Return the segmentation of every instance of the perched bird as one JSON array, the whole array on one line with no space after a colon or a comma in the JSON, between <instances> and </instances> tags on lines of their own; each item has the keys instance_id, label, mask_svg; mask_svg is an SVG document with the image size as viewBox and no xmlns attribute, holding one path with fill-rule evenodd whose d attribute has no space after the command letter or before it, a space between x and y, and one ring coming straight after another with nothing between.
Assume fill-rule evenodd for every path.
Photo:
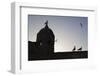
<instances>
[{"instance_id":1,"label":"perched bird","mask_svg":"<svg viewBox=\"0 0 100 76\"><path fill-rule=\"evenodd\" d=\"M73 46L75 47L72 49L73 53L76 49L76 46Z\"/></svg>"},{"instance_id":2,"label":"perched bird","mask_svg":"<svg viewBox=\"0 0 100 76\"><path fill-rule=\"evenodd\" d=\"M76 50L81 51L82 51L82 45L79 49Z\"/></svg>"}]
</instances>

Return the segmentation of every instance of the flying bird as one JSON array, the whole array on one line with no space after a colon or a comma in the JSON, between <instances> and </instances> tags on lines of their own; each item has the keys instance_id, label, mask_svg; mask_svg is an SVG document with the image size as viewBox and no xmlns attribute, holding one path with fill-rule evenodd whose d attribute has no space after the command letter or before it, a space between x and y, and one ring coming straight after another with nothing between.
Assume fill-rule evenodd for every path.
<instances>
[{"instance_id":1,"label":"flying bird","mask_svg":"<svg viewBox=\"0 0 100 76\"><path fill-rule=\"evenodd\" d=\"M80 23L81 28L84 26L82 25L84 24Z\"/></svg>"}]
</instances>

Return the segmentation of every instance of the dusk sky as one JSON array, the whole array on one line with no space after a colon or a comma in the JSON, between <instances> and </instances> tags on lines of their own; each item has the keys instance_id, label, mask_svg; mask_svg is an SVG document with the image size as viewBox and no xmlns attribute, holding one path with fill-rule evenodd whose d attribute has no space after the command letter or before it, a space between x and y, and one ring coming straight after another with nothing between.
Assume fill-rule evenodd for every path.
<instances>
[{"instance_id":1,"label":"dusk sky","mask_svg":"<svg viewBox=\"0 0 100 76\"><path fill-rule=\"evenodd\" d=\"M86 17L79 17L71 16L73 17L69 16L55 16L39 15L28 15L28 37L29 41L36 42L37 33L41 30L39 29L41 29L45 27L45 24L43 24L47 21L45 20L48 20L48 24L49 28L51 28L55 35L55 41L56 39L55 46L55 50L53 51L58 52L72 51L72 50L74 46L75 45L77 49L81 47L81 45L83 50L88 50L88 18Z\"/></svg>"}]
</instances>

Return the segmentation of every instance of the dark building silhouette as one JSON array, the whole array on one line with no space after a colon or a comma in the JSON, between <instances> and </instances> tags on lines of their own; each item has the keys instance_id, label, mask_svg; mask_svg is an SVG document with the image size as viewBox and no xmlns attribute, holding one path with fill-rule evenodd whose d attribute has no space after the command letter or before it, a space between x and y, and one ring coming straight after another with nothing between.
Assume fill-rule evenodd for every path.
<instances>
[{"instance_id":1,"label":"dark building silhouette","mask_svg":"<svg viewBox=\"0 0 100 76\"><path fill-rule=\"evenodd\" d=\"M37 40L36 40L38 48L39 49L38 52L39 54L39 52L43 55L51 55L54 51L54 43L55 37L53 32L48 26L48 21L45 22L45 27L40 30L37 35Z\"/></svg>"},{"instance_id":2,"label":"dark building silhouette","mask_svg":"<svg viewBox=\"0 0 100 76\"><path fill-rule=\"evenodd\" d=\"M54 46L55 36L53 32L49 27L48 25L48 21L45 22L45 27L40 30L37 34L37 37L36 42L30 42L29 40L29 50L28 48L29 52L29 55L30 57L35 56L42 56L40 57L47 56L51 56L54 52Z\"/></svg>"}]
</instances>

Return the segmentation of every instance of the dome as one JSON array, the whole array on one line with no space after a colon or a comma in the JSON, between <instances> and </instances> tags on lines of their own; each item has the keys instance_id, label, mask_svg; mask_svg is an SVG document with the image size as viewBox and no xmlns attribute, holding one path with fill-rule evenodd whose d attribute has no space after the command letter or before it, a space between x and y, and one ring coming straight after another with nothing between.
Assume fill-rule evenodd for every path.
<instances>
[{"instance_id":1,"label":"dome","mask_svg":"<svg viewBox=\"0 0 100 76\"><path fill-rule=\"evenodd\" d=\"M48 26L48 21L45 22L45 27L40 30L37 35L37 40L36 41L38 45L38 47L40 50L41 54L46 54L46 55L50 54L54 52L54 45L55 37L53 32ZM42 49L42 53L41 51Z\"/></svg>"},{"instance_id":2,"label":"dome","mask_svg":"<svg viewBox=\"0 0 100 76\"><path fill-rule=\"evenodd\" d=\"M55 39L53 31L48 27L48 21L45 22L45 27L40 30L37 35L37 40L38 38L42 40L43 41L47 41L45 40L49 41L47 40L54 41L54 37Z\"/></svg>"}]
</instances>

